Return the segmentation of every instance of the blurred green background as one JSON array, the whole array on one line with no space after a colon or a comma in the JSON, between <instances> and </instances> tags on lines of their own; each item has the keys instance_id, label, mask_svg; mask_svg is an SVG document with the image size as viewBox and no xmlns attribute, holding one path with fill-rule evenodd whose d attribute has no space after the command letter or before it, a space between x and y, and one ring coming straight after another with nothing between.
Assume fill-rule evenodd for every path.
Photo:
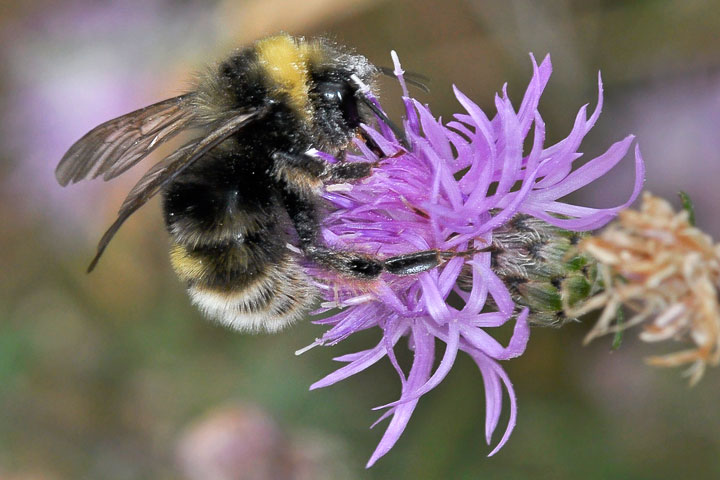
<instances>
[{"instance_id":1,"label":"blurred green background","mask_svg":"<svg viewBox=\"0 0 720 480\"><path fill-rule=\"evenodd\" d=\"M128 221L92 275L83 273L99 238L129 188L142 172L133 172L111 184L90 183L63 190L54 182L53 171L64 151L90 128L112 117L181 92L196 69L259 37L282 30L303 35L327 34L367 55L375 64L390 65L389 49L397 50L406 68L430 76L432 92L418 97L445 118L460 110L450 91L453 83L491 112L494 93L506 82L517 106L532 71L527 53L552 54L555 71L540 106L551 142L567 135L579 105L596 102L596 72L602 69L606 95L604 114L582 149L593 156L629 133L637 133L647 165L647 188L667 198L684 189L695 199L699 224L717 238L720 234L720 188L720 2L695 0L655 1L591 0L538 1L288 0L202 1L197 0L33 1L0 3L0 219L0 479L386 479L607 479L720 478L720 371L711 369L698 387L689 389L679 371L650 369L641 358L660 349L638 344L630 333L620 351L609 353L610 338L582 348L581 340L589 325L575 324L559 330L534 330L526 355L505 364L519 396L518 425L508 444L492 459L484 442L484 396L481 377L471 360L461 355L447 380L422 399L406 431L393 451L367 472L363 467L386 425L368 430L377 415L369 408L394 400L400 392L396 374L387 362L328 389L310 392L307 386L335 368L331 357L370 346L378 338L371 333L332 348L317 348L297 358L293 353L323 333L307 321L275 336L243 336L210 324L192 307L167 262L167 243L157 201ZM632 167L629 161L575 200L598 207L621 203L631 190ZM397 117L401 112L397 86L383 80L384 105Z\"/></svg>"}]
</instances>

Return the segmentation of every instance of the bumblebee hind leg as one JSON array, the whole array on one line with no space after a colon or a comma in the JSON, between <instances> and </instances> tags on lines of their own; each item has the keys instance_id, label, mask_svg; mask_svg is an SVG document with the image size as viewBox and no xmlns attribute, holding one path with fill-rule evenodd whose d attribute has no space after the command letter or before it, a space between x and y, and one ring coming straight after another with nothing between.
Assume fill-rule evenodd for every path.
<instances>
[{"instance_id":1,"label":"bumblebee hind leg","mask_svg":"<svg viewBox=\"0 0 720 480\"><path fill-rule=\"evenodd\" d=\"M379 259L372 256L346 251L313 246L309 246L304 250L313 260L322 265L346 275L368 279L377 278L383 271L400 276L417 274L435 268L441 263L444 256L442 252L435 250L430 250L395 256L385 259Z\"/></svg>"}]
</instances>

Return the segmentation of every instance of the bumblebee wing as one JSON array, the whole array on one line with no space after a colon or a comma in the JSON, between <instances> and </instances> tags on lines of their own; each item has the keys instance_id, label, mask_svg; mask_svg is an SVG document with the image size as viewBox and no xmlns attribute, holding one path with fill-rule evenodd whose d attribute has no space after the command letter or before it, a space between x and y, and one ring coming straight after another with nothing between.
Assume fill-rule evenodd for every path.
<instances>
[{"instance_id":1,"label":"bumblebee wing","mask_svg":"<svg viewBox=\"0 0 720 480\"><path fill-rule=\"evenodd\" d=\"M267 114L267 109L260 109L248 113L238 114L222 124L206 136L189 142L168 156L149 170L138 182L129 193L120 209L116 220L105 233L98 244L96 255L88 267L88 272L93 270L106 247L125 220L183 171L189 167L208 152L253 121Z\"/></svg>"},{"instance_id":2,"label":"bumblebee wing","mask_svg":"<svg viewBox=\"0 0 720 480\"><path fill-rule=\"evenodd\" d=\"M107 181L119 175L129 169L159 146L190 125L193 119L191 103L194 94L189 93L145 107L109 121L98 126L85 135L70 148L61 160L55 172L58 182L63 186L88 178L95 178L101 175Z\"/></svg>"}]
</instances>

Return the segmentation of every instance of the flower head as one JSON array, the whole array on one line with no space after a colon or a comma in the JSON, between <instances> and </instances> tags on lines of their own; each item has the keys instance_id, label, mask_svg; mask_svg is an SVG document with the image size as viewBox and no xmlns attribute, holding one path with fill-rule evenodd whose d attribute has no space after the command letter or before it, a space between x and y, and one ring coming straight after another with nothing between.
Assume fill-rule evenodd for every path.
<instances>
[{"instance_id":1,"label":"flower head","mask_svg":"<svg viewBox=\"0 0 720 480\"><path fill-rule=\"evenodd\" d=\"M407 115L403 126L410 148L406 149L385 124L377 130L365 126L365 131L384 154L380 157L358 141L359 155L349 156L347 160L379 163L372 176L357 184L329 185L325 197L330 207L323 229L324 242L335 248L362 251L384 257L432 249L456 254L439 267L410 277L385 274L371 282L356 282L317 270L313 271L326 301L319 312L333 315L315 322L331 327L315 344L332 345L359 331L378 327L383 337L375 347L335 358L347 364L314 384L311 388L325 387L358 373L387 356L401 379L400 399L378 408L387 409L381 419L393 417L368 466L390 450L403 431L420 397L438 385L450 370L460 349L473 357L482 375L486 393L486 439L489 444L500 418L504 388L509 393L510 420L490 456L505 444L516 421L516 400L512 384L499 362L522 355L529 337L528 308L518 306L502 278L493 269L492 235L521 213L565 230L580 231L601 227L635 199L640 190L645 170L637 148L635 152L636 178L634 191L627 202L616 208L598 209L568 204L558 200L603 175L625 156L633 140L632 135L612 145L606 152L573 171L581 140L595 124L603 104L601 82L598 104L589 119L583 106L568 137L552 146L544 146L545 125L536 107L552 71L549 56L538 66L533 57L533 78L517 111L504 89L495 99L497 114L492 118L456 88L455 95L465 111L446 124L434 117L428 108L409 97L397 57L393 52L395 72L402 86ZM405 336L415 357L409 372L404 372L395 358L394 348ZM513 335L505 346L487 332L514 321ZM446 344L440 360L436 366L436 339ZM532 130L532 148L525 154L522 146ZM466 288L456 285L462 273Z\"/></svg>"},{"instance_id":2,"label":"flower head","mask_svg":"<svg viewBox=\"0 0 720 480\"><path fill-rule=\"evenodd\" d=\"M669 367L691 364L687 372L692 385L700 380L707 364L716 365L720 363L720 305L717 300L720 286L720 244L715 244L709 236L693 226L687 210L676 214L669 203L646 192L640 211L627 210L620 213L619 218L599 235L583 240L580 247L596 258L604 277L605 291L590 299L582 309L586 311L603 307L602 315L587 337L588 341L600 335L620 330L642 323L645 327L639 338L647 343L673 339L690 339L696 347L671 354L648 358L650 364ZM627 322L616 324L616 313L621 306L625 306L635 313Z\"/></svg>"}]
</instances>

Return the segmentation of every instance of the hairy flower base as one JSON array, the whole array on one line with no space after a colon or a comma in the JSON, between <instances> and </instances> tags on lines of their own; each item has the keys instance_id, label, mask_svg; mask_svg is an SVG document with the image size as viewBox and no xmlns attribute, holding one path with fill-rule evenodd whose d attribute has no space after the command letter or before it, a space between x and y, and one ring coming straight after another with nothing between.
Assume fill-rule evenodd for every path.
<instances>
[{"instance_id":1,"label":"hairy flower base","mask_svg":"<svg viewBox=\"0 0 720 480\"><path fill-rule=\"evenodd\" d=\"M348 155L347 161L371 162L379 165L370 177L359 183L329 186L324 196L330 209L323 226L323 239L329 246L386 257L431 249L457 254L439 267L417 275L400 277L386 274L371 282L352 281L309 266L308 271L316 280L326 302L318 313L331 315L316 322L330 327L314 345L334 345L358 331L377 328L383 335L376 347L336 358L345 365L310 387L326 387L357 373L387 357L401 379L400 399L378 408L387 409L381 418L393 417L368 466L390 450L403 432L420 397L438 385L448 374L460 350L473 357L483 377L486 395L485 437L489 444L501 417L504 389L510 399L509 423L491 455L505 444L516 422L516 400L512 385L499 362L522 355L529 337L530 302L516 304L506 282L506 272L498 272L492 249L496 237L511 249L507 225L520 215L559 230L582 231L600 228L634 200L641 188L645 170L639 151L635 149L636 180L633 194L624 205L603 210L563 203L560 199L602 176L626 155L634 138L630 136L612 145L606 152L573 170L574 163L583 155L578 150L582 140L597 121L603 99L600 81L598 105L589 119L583 106L568 137L553 145L545 146L545 125L536 107L552 71L549 56L539 65L533 60L533 78L517 111L504 89L495 99L497 114L491 118L456 88L455 95L465 111L446 124L433 116L428 108L408 96L399 63L393 51L394 69L403 89L407 116L403 126L409 149L381 122L378 131L366 127L367 134L383 154L379 155L358 141L359 155ZM409 373L401 369L393 351L404 336L414 356ZM489 332L511 321L515 329L507 345L500 344ZM496 253L507 268L520 265L509 260L512 252ZM531 267L532 280L541 284L546 273ZM442 356L437 363L436 341L446 344ZM326 154L317 153L330 162L339 161ZM523 152L528 135L530 150Z\"/></svg>"},{"instance_id":2,"label":"hairy flower base","mask_svg":"<svg viewBox=\"0 0 720 480\"><path fill-rule=\"evenodd\" d=\"M596 293L600 288L594 259L578 250L578 243L586 234L561 229L529 215L518 214L503 226L494 231L490 248L492 269L508 288L516 304L528 307L530 312L528 320L531 326L559 327L577 318L567 314L579 307L590 296ZM458 280L458 285L462 290L471 291L471 269L466 265Z\"/></svg>"},{"instance_id":3,"label":"hairy flower base","mask_svg":"<svg viewBox=\"0 0 720 480\"><path fill-rule=\"evenodd\" d=\"M585 339L589 341L598 336L630 327L644 322L644 329L639 338L647 343L673 339L688 339L695 344L694 348L663 356L650 357L647 361L653 365L669 367L692 364L687 371L691 384L695 384L701 378L707 364L716 365L720 362L720 308L717 291L720 286L720 244L714 244L709 236L690 224L687 211L675 213L669 203L646 192L640 211L628 210L621 212L618 219L598 236L585 239L579 247L596 258L604 278L605 291L592 299L575 314L581 314L599 308L604 308L601 317ZM628 321L618 325L615 321L617 311L622 305L637 313Z\"/></svg>"}]
</instances>

